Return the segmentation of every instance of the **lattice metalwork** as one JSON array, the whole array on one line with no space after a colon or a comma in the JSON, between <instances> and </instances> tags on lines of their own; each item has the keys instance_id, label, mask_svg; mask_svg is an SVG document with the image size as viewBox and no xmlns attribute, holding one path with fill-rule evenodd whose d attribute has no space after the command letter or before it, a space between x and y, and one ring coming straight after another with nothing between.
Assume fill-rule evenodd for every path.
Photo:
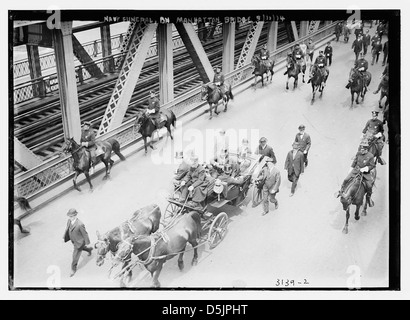
<instances>
[{"instance_id":1,"label":"lattice metalwork","mask_svg":"<svg viewBox=\"0 0 410 320\"><path fill-rule=\"evenodd\" d=\"M28 61L26 60L24 61L18 62L13 65L13 75L14 79L16 79L30 74L30 70Z\"/></svg>"},{"instance_id":2,"label":"lattice metalwork","mask_svg":"<svg viewBox=\"0 0 410 320\"><path fill-rule=\"evenodd\" d=\"M139 74L133 74L131 71L133 68L134 63L141 63L141 68L143 61L136 61L140 53L140 49L148 39L145 36L146 31L150 30L154 32L156 28L156 24L150 24L140 23L135 29L126 58L125 59L114 89L98 131L98 135L108 132L109 129L113 121L115 121L115 111L124 107L123 97L125 93L128 93L129 89L128 81L136 82L138 78ZM152 41L152 38L148 40Z\"/></svg>"},{"instance_id":3,"label":"lattice metalwork","mask_svg":"<svg viewBox=\"0 0 410 320\"><path fill-rule=\"evenodd\" d=\"M137 24L136 22L130 22L128 29L126 33L120 46L120 52L123 53L128 51L130 40L134 32L134 30ZM115 65L117 69L120 66L123 60L118 60L117 64Z\"/></svg>"},{"instance_id":4,"label":"lattice metalwork","mask_svg":"<svg viewBox=\"0 0 410 320\"><path fill-rule=\"evenodd\" d=\"M308 34L311 34L317 31L319 27L320 23L320 21L310 21L308 30Z\"/></svg>"},{"instance_id":5,"label":"lattice metalwork","mask_svg":"<svg viewBox=\"0 0 410 320\"><path fill-rule=\"evenodd\" d=\"M55 184L72 175L73 175L72 158L70 157L66 159L63 159L57 163L52 165L44 165L43 169L36 169L40 172L34 174L29 171L21 173L20 178L14 184L16 194L28 198L39 192L43 192L52 188ZM199 88L190 92L190 94L185 94L162 106L162 108L167 108L174 111L178 118L185 113L197 107L202 103L200 96L201 89ZM120 142L121 148L126 148L128 144L136 143L134 142L142 137L135 131L133 125L127 122L113 132L100 136L100 139L105 140L114 136ZM244 81L253 78L253 68L249 63L238 70L226 75L226 82L231 84L233 87L240 84ZM314 34L309 36L316 42L332 35L336 22L323 28ZM279 63L281 59L285 59L288 51L295 43L291 43L280 47L270 56ZM236 80L238 73L242 74L240 80ZM306 39L305 36L302 40Z\"/></svg>"}]
</instances>

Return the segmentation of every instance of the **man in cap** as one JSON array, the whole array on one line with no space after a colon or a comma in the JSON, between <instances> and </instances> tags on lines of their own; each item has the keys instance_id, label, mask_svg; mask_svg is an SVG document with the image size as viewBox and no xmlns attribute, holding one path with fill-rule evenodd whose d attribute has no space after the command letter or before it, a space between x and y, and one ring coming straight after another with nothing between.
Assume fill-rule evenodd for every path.
<instances>
[{"instance_id":1,"label":"man in cap","mask_svg":"<svg viewBox=\"0 0 410 320\"><path fill-rule=\"evenodd\" d=\"M259 53L259 57L260 57L262 63L268 68L272 65L272 61L270 58L270 52L267 47L267 44L264 44Z\"/></svg>"},{"instance_id":2,"label":"man in cap","mask_svg":"<svg viewBox=\"0 0 410 320\"><path fill-rule=\"evenodd\" d=\"M387 164L381 157L385 139L384 132L383 123L378 117L379 111L372 111L372 119L368 120L362 132L364 136L366 136L369 142L375 142L377 151L374 155L377 159L378 162L382 165Z\"/></svg>"},{"instance_id":3,"label":"man in cap","mask_svg":"<svg viewBox=\"0 0 410 320\"><path fill-rule=\"evenodd\" d=\"M330 67L332 63L333 49L330 41L328 41L326 46L324 52L326 59L326 61Z\"/></svg>"},{"instance_id":4,"label":"man in cap","mask_svg":"<svg viewBox=\"0 0 410 320\"><path fill-rule=\"evenodd\" d=\"M89 237L84 224L77 217L78 211L73 208L68 211L67 215L69 218L65 232L63 238L65 243L71 240L74 247L70 278L76 273L79 259L81 255L82 251L87 251L89 256L91 255L92 251L92 247L87 247L90 243Z\"/></svg>"},{"instance_id":5,"label":"man in cap","mask_svg":"<svg viewBox=\"0 0 410 320\"><path fill-rule=\"evenodd\" d=\"M360 77L364 80L368 77L367 73L368 65L368 61L364 58L364 54L362 53L359 54L359 59L355 61L354 68L355 69L359 72ZM351 85L352 81L352 80L350 77L348 83L346 86L347 89L349 89Z\"/></svg>"},{"instance_id":6,"label":"man in cap","mask_svg":"<svg viewBox=\"0 0 410 320\"><path fill-rule=\"evenodd\" d=\"M369 29L367 29L365 34L363 36L363 54L366 55L367 53L368 46L370 45L371 41L371 37L369 33Z\"/></svg>"},{"instance_id":7,"label":"man in cap","mask_svg":"<svg viewBox=\"0 0 410 320\"><path fill-rule=\"evenodd\" d=\"M150 96L147 101L148 105L147 112L148 113L151 120L157 129L158 127L159 129L160 115L160 102L155 92L151 90L150 92Z\"/></svg>"},{"instance_id":8,"label":"man in cap","mask_svg":"<svg viewBox=\"0 0 410 320\"><path fill-rule=\"evenodd\" d=\"M321 73L323 81L322 82L322 87L326 86L325 85L325 83L329 74L329 71L327 67L327 60L324 54L324 51L322 50L319 51L319 56L316 58L315 63L311 66L310 71L310 79L309 77L308 83L312 82L311 81L312 73L313 68L317 68Z\"/></svg>"},{"instance_id":9,"label":"man in cap","mask_svg":"<svg viewBox=\"0 0 410 320\"><path fill-rule=\"evenodd\" d=\"M306 168L308 165L308 153L311 146L311 139L309 134L305 132L305 125L301 124L298 128L299 129L299 133L297 133L295 138L295 142L299 144L300 151L304 154L304 164Z\"/></svg>"},{"instance_id":10,"label":"man in cap","mask_svg":"<svg viewBox=\"0 0 410 320\"><path fill-rule=\"evenodd\" d=\"M87 149L90 154L90 174L93 174L96 161L96 150L95 135L93 129L91 129L91 122L89 121L84 121L83 123L83 127L82 129L80 142L82 146L83 146Z\"/></svg>"},{"instance_id":11,"label":"man in cap","mask_svg":"<svg viewBox=\"0 0 410 320\"><path fill-rule=\"evenodd\" d=\"M255 151L255 154L258 155L265 156L273 159L273 161L276 165L276 163L277 162L275 154L272 147L267 144L267 140L265 137L261 137L259 141L259 145Z\"/></svg>"},{"instance_id":12,"label":"man in cap","mask_svg":"<svg viewBox=\"0 0 410 320\"><path fill-rule=\"evenodd\" d=\"M225 78L221 68L222 67L218 66L215 69L215 71L213 81L214 85L217 87L221 95L225 93L224 84L224 82Z\"/></svg>"},{"instance_id":13,"label":"man in cap","mask_svg":"<svg viewBox=\"0 0 410 320\"><path fill-rule=\"evenodd\" d=\"M265 157L265 164L259 174L257 180L264 180L262 191L262 196L263 210L262 215L268 214L269 210L269 201L275 205L275 209L278 209L278 200L276 199L276 195L279 191L279 187L281 182L281 178L280 171L276 167L274 162L272 158Z\"/></svg>"},{"instance_id":14,"label":"man in cap","mask_svg":"<svg viewBox=\"0 0 410 320\"><path fill-rule=\"evenodd\" d=\"M307 49L307 55L309 56L310 60L310 62L313 62L313 57L315 48L315 44L314 44L312 39L311 38L308 40Z\"/></svg>"},{"instance_id":15,"label":"man in cap","mask_svg":"<svg viewBox=\"0 0 410 320\"><path fill-rule=\"evenodd\" d=\"M353 180L355 176L361 173L363 175L363 179L364 185L366 189L366 200L370 208L375 204L371 199L372 189L374 182L373 178L370 173L371 170L375 168L374 155L368 151L369 146L366 140L363 140L358 148L360 148L355 157L352 163L351 168L348 175L342 184L341 189L336 196L339 197L343 193L344 193L349 183Z\"/></svg>"},{"instance_id":16,"label":"man in cap","mask_svg":"<svg viewBox=\"0 0 410 320\"><path fill-rule=\"evenodd\" d=\"M304 155L299 149L299 144L295 142L292 145L292 150L288 152L285 163L285 169L288 173L288 180L292 183L290 197L294 195L296 188L298 180L299 180L300 174L304 172Z\"/></svg>"},{"instance_id":17,"label":"man in cap","mask_svg":"<svg viewBox=\"0 0 410 320\"><path fill-rule=\"evenodd\" d=\"M378 63L379 57L382 50L382 45L380 40L378 40L374 45L372 49L372 61L371 65L374 65L375 62Z\"/></svg>"},{"instance_id":18,"label":"man in cap","mask_svg":"<svg viewBox=\"0 0 410 320\"><path fill-rule=\"evenodd\" d=\"M200 206L200 202L201 202L206 198L208 182L206 175L205 169L199 162L198 156L192 155L190 159L190 169L183 179L182 179L180 184L181 188L181 202L185 202L189 194L192 194L192 207Z\"/></svg>"},{"instance_id":19,"label":"man in cap","mask_svg":"<svg viewBox=\"0 0 410 320\"><path fill-rule=\"evenodd\" d=\"M363 47L363 41L361 36L359 35L354 41L352 45L352 48L355 54L355 60L358 60L359 56L359 53L362 51Z\"/></svg>"}]
</instances>

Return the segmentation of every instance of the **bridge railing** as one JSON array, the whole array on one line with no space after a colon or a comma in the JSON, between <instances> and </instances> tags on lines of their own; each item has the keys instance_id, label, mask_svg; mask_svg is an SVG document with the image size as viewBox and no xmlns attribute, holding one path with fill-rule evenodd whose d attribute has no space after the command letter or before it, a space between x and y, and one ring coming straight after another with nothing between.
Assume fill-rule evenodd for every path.
<instances>
[{"instance_id":1,"label":"bridge railing","mask_svg":"<svg viewBox=\"0 0 410 320\"><path fill-rule=\"evenodd\" d=\"M67 156L63 157L55 156L29 171L18 174L14 180L14 195L19 196L23 196L29 199L33 199L52 190L55 187L68 180L73 178L74 173L72 163L73 161L71 156ZM204 105L204 101L201 100L201 87L198 87L161 106L161 108L171 109L178 118ZM134 119L130 119L117 128L109 132L98 137L98 140L105 140L112 137L116 138L123 149L139 141L142 137L134 130ZM238 69L226 74L226 81L232 85L233 89L253 79L253 67L249 64ZM299 38L298 42L311 38L316 43L333 35L334 27L337 22L334 22L303 38ZM296 42L294 42L280 48L271 54L271 58L276 61L276 65L286 59L287 54Z\"/></svg>"}]
</instances>

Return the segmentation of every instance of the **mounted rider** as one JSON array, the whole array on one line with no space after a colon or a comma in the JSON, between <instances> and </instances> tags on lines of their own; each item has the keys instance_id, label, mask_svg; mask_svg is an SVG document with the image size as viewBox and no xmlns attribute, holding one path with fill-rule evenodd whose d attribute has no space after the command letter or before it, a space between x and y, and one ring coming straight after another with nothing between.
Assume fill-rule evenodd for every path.
<instances>
[{"instance_id":1,"label":"mounted rider","mask_svg":"<svg viewBox=\"0 0 410 320\"><path fill-rule=\"evenodd\" d=\"M90 155L90 174L93 174L94 170L94 167L96 163L96 151L95 134L93 129L91 129L91 122L89 121L84 121L83 123L83 127L82 129L80 142L82 146L86 148Z\"/></svg>"},{"instance_id":2,"label":"mounted rider","mask_svg":"<svg viewBox=\"0 0 410 320\"><path fill-rule=\"evenodd\" d=\"M156 128L159 128L160 120L160 102L156 94L152 89L150 92L150 96L147 101L148 105L147 111L146 111L153 124L154 124Z\"/></svg>"},{"instance_id":3,"label":"mounted rider","mask_svg":"<svg viewBox=\"0 0 410 320\"><path fill-rule=\"evenodd\" d=\"M224 75L220 66L217 66L215 69L215 75L214 73L213 83L219 91L221 95L224 95L225 93L224 81L225 79Z\"/></svg>"},{"instance_id":4,"label":"mounted rider","mask_svg":"<svg viewBox=\"0 0 410 320\"><path fill-rule=\"evenodd\" d=\"M313 65L311 66L310 71L310 77L308 81L309 84L311 81L312 76L312 72L313 68L317 68L321 73L322 77L322 87L326 86L325 85L325 82L329 74L329 71L327 67L327 60L324 54L324 52L322 49L320 52L319 50L319 55L316 59Z\"/></svg>"},{"instance_id":5,"label":"mounted rider","mask_svg":"<svg viewBox=\"0 0 410 320\"><path fill-rule=\"evenodd\" d=\"M368 61L364 58L364 54L362 53L360 53L360 57L359 59L355 61L355 64L353 69L358 71L361 78L364 82L364 84L367 77ZM351 85L352 81L351 77L348 81L348 83L346 86L347 89L349 89Z\"/></svg>"},{"instance_id":6,"label":"mounted rider","mask_svg":"<svg viewBox=\"0 0 410 320\"><path fill-rule=\"evenodd\" d=\"M379 113L378 111L372 111L372 119L368 120L362 132L365 138L367 138L368 142L374 141L377 149L377 154L373 154L381 165L385 165L387 163L381 157L385 139L384 133L383 122L377 118Z\"/></svg>"},{"instance_id":7,"label":"mounted rider","mask_svg":"<svg viewBox=\"0 0 410 320\"><path fill-rule=\"evenodd\" d=\"M367 140L363 140L360 144L359 150L354 159L350 170L348 175L342 184L341 189L336 195L337 198L344 193L347 187L350 183L358 174L362 174L363 179L363 183L366 191L366 200L369 206L369 207L373 207L374 203L371 198L372 188L374 184L374 180L370 172L375 166L374 155L368 151L369 147Z\"/></svg>"},{"instance_id":8,"label":"mounted rider","mask_svg":"<svg viewBox=\"0 0 410 320\"><path fill-rule=\"evenodd\" d=\"M289 52L287 56L287 64L286 71L284 73L285 76L288 72L290 67L289 67L291 63L295 63L294 57L293 59L293 53L291 52ZM299 64L295 64L295 68L301 68L297 65Z\"/></svg>"},{"instance_id":9,"label":"mounted rider","mask_svg":"<svg viewBox=\"0 0 410 320\"><path fill-rule=\"evenodd\" d=\"M272 61L270 58L270 52L267 48L267 44L264 44L259 53L259 57L262 63L269 69L271 66L273 62Z\"/></svg>"}]
</instances>

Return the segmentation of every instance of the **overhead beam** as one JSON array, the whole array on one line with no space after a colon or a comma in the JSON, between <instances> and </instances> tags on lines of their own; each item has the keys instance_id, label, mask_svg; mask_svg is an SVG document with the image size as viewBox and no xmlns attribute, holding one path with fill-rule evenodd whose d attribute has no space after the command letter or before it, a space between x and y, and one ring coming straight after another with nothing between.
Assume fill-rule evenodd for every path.
<instances>
[{"instance_id":1,"label":"overhead beam","mask_svg":"<svg viewBox=\"0 0 410 320\"><path fill-rule=\"evenodd\" d=\"M235 39L235 23L224 23L222 27L223 41L222 64L222 70L224 74L226 74L234 70L234 61Z\"/></svg>"},{"instance_id":2,"label":"overhead beam","mask_svg":"<svg viewBox=\"0 0 410 320\"><path fill-rule=\"evenodd\" d=\"M291 21L291 24L293 35L296 42L299 38L299 36L297 28L296 23L295 21Z\"/></svg>"},{"instance_id":3,"label":"overhead beam","mask_svg":"<svg viewBox=\"0 0 410 320\"><path fill-rule=\"evenodd\" d=\"M175 26L177 30L180 35L183 42L203 82L208 83L213 77L214 73L213 68L200 41L196 32L194 28L191 24L185 23L176 23Z\"/></svg>"},{"instance_id":4,"label":"overhead beam","mask_svg":"<svg viewBox=\"0 0 410 320\"><path fill-rule=\"evenodd\" d=\"M103 75L102 71L99 68L94 62L94 61L89 55L82 45L74 35L72 35L73 50L74 54L84 67L90 74L93 77L102 77Z\"/></svg>"},{"instance_id":5,"label":"overhead beam","mask_svg":"<svg viewBox=\"0 0 410 320\"><path fill-rule=\"evenodd\" d=\"M270 52L272 52L276 51L277 47L278 33L278 21L274 21L268 23L267 47Z\"/></svg>"},{"instance_id":6,"label":"overhead beam","mask_svg":"<svg viewBox=\"0 0 410 320\"><path fill-rule=\"evenodd\" d=\"M14 161L15 161L27 170L29 170L41 164L42 162L41 158L36 155L29 149L20 141L15 137L14 138Z\"/></svg>"},{"instance_id":7,"label":"overhead beam","mask_svg":"<svg viewBox=\"0 0 410 320\"><path fill-rule=\"evenodd\" d=\"M72 22L61 22L61 29L56 28L52 30L52 35L55 53L57 71L57 75L59 87L60 103L62 113L63 127L65 136L72 137L79 141L81 133L80 117L76 79L74 59L73 55L72 30Z\"/></svg>"},{"instance_id":8,"label":"overhead beam","mask_svg":"<svg viewBox=\"0 0 410 320\"><path fill-rule=\"evenodd\" d=\"M129 103L138 80L150 46L157 27L156 23L149 24L143 23L139 23L135 28L131 40L130 47L123 64L113 92L105 112L97 134L98 136L120 126L122 122Z\"/></svg>"},{"instance_id":9,"label":"overhead beam","mask_svg":"<svg viewBox=\"0 0 410 320\"><path fill-rule=\"evenodd\" d=\"M159 78L160 100L161 105L173 100L174 98L174 83L173 60L173 52L172 29L172 24L160 24L157 29L157 37L159 68Z\"/></svg>"}]
</instances>

